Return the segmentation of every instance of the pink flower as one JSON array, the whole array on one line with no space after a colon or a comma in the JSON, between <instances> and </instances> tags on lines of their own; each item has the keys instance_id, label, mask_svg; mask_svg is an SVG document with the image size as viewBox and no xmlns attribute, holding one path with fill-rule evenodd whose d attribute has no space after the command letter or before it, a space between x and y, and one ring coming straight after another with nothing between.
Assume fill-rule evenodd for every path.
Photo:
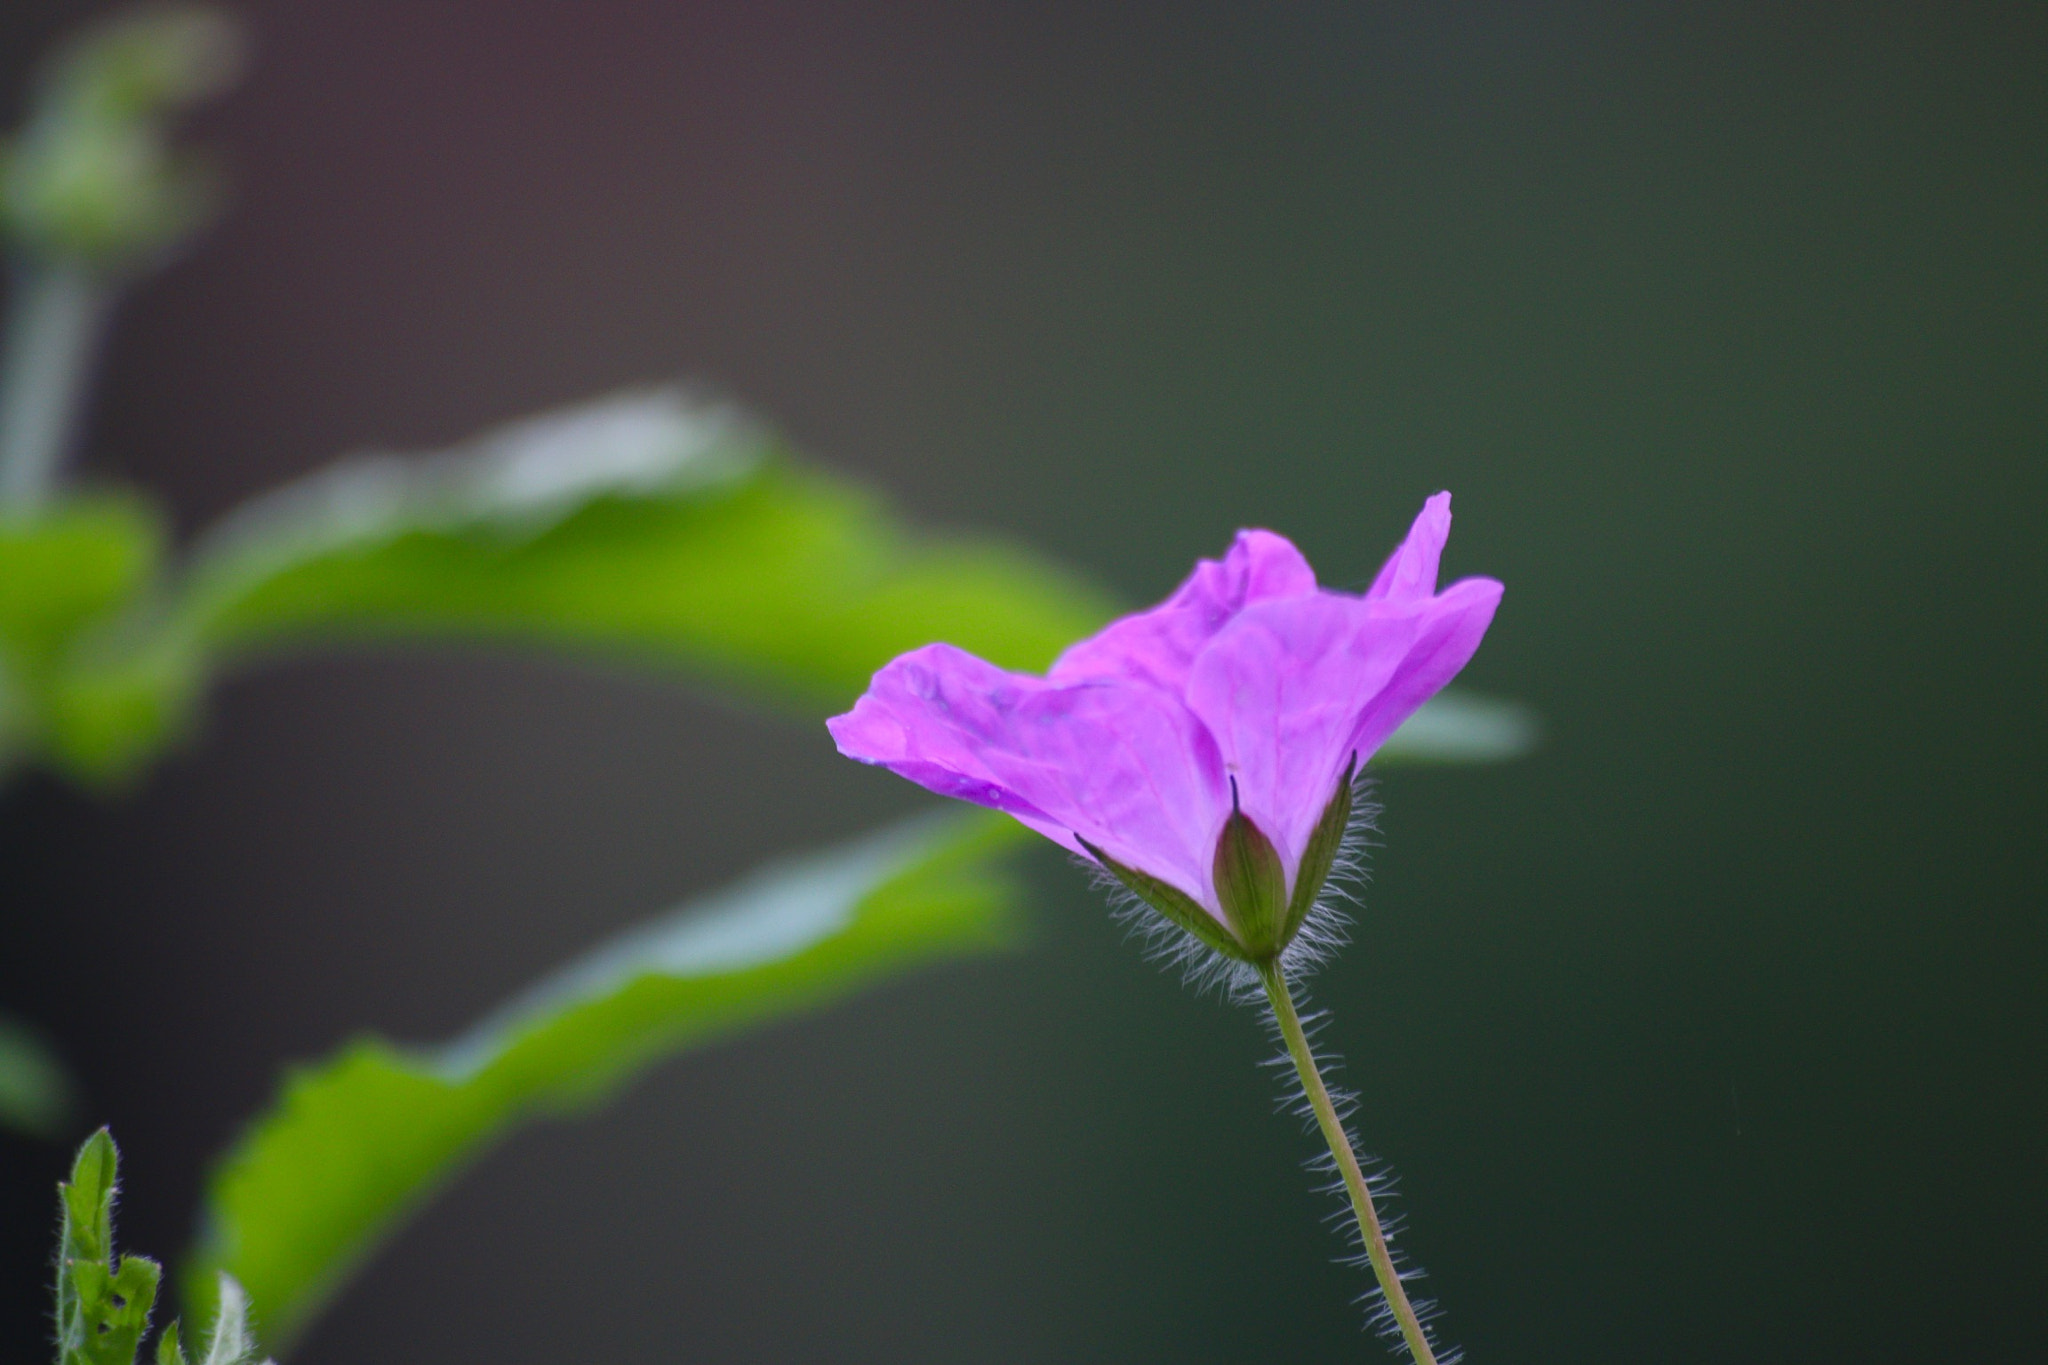
<instances>
[{"instance_id":1,"label":"pink flower","mask_svg":"<svg viewBox=\"0 0 2048 1365\"><path fill-rule=\"evenodd\" d=\"M1451 524L1448 492L1432 498L1363 597L1321 589L1304 557L1279 534L1242 530L1221 562L1203 560L1167 602L1113 623L1067 650L1044 678L1003 670L947 644L928 645L886 664L851 712L827 722L842 754L888 768L930 790L1002 811L1109 870L1129 889L1215 950L1240 961L1268 960L1289 944L1320 894L1350 814L1353 774L1404 720L1455 676L1476 651L1503 592L1496 580L1470 577L1437 592L1438 563Z\"/></svg>"}]
</instances>

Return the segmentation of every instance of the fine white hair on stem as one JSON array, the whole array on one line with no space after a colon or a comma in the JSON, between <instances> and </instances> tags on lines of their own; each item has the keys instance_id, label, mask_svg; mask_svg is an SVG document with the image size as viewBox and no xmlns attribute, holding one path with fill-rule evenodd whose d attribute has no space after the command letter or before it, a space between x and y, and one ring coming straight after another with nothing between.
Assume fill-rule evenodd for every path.
<instances>
[{"instance_id":1,"label":"fine white hair on stem","mask_svg":"<svg viewBox=\"0 0 2048 1365\"><path fill-rule=\"evenodd\" d=\"M1399 1197L1398 1178L1385 1162L1365 1155L1351 1121L1359 1105L1356 1092L1328 1084L1329 1077L1341 1070L1341 1061L1318 1045L1319 1036L1330 1020L1326 1011L1303 1013L1300 1023L1347 1142L1359 1154L1367 1192L1378 1215L1394 1272L1404 1287L1425 1277L1426 1272L1395 1244L1406 1222L1405 1214L1386 1210ZM1343 1239L1348 1249L1339 1262L1371 1272L1370 1257L1334 1152L1326 1147L1303 1164L1320 1179L1317 1191L1342 1201L1326 1219ZM1280 1050L1264 1064L1281 1072L1281 1092L1278 1108L1295 1113L1307 1131L1314 1132L1319 1125L1293 1056L1286 1050L1279 1017L1269 1008L1262 1012L1263 1021ZM1356 1300L1366 1308L1366 1323L1398 1356L1408 1355L1400 1323L1381 1285L1373 1282ZM1461 1348L1443 1346L1435 1324L1442 1312L1434 1300L1409 1296L1409 1303L1439 1365L1457 1365L1464 1358Z\"/></svg>"},{"instance_id":2,"label":"fine white hair on stem","mask_svg":"<svg viewBox=\"0 0 2048 1365\"><path fill-rule=\"evenodd\" d=\"M1280 1052L1266 1064L1282 1069L1279 1108L1293 1111L1312 1132L1324 1126L1301 1075L1303 1068L1317 1074L1317 1088L1327 1091L1332 1143L1340 1132L1352 1155L1361 1149L1350 1120L1358 1105L1355 1093L1328 1086L1328 1077L1342 1066L1315 1044L1329 1017L1321 1012L1299 1013L1290 998L1292 990L1332 958L1348 942L1349 914L1366 879L1366 854L1375 844L1379 807L1372 799L1372 782L1361 773L1353 781L1349 818L1323 885L1291 940L1264 966L1226 957L1152 907L1097 859L1080 859L1108 900L1115 916L1143 943L1147 958L1181 970L1185 982L1203 993L1213 988L1228 999L1257 1007ZM1373 1263L1361 1218L1376 1222L1388 1271L1418 1336L1413 1353L1442 1365L1460 1365L1462 1350L1442 1348L1433 1323L1440 1313L1434 1301L1407 1296L1405 1286L1425 1273L1392 1245L1405 1220L1399 1215L1381 1217L1379 1207L1397 1197L1396 1182L1385 1164L1369 1159L1352 1173L1363 1182L1363 1205L1355 1207L1335 1150L1327 1146L1307 1167L1325 1178L1321 1189L1346 1201L1331 1216L1351 1250L1339 1260L1371 1270L1375 1280L1358 1300L1368 1306L1366 1322L1399 1354L1411 1353L1401 1319ZM1290 1035L1303 1055L1297 1058L1287 1045ZM1284 1004L1290 1023L1285 1026L1277 1010Z\"/></svg>"}]
</instances>

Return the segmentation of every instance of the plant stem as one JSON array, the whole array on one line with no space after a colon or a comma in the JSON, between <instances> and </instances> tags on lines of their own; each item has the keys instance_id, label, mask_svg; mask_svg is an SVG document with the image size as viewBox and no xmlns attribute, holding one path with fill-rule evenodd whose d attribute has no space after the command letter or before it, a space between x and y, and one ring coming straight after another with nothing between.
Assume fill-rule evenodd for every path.
<instances>
[{"instance_id":1,"label":"plant stem","mask_svg":"<svg viewBox=\"0 0 2048 1365\"><path fill-rule=\"evenodd\" d=\"M1322 1078L1283 973L1276 960L1259 965L1261 980L1323 1135L1343 1177L1376 1278L1417 1365L1437 1365L1431 1346L1392 1262L1386 1238L1354 1150Z\"/></svg>"},{"instance_id":2,"label":"plant stem","mask_svg":"<svg viewBox=\"0 0 2048 1365\"><path fill-rule=\"evenodd\" d=\"M71 443L109 303L110 291L87 270L75 264L37 262L18 270L7 324L4 356L0 356L0 510L31 510L43 504L54 490Z\"/></svg>"}]
</instances>

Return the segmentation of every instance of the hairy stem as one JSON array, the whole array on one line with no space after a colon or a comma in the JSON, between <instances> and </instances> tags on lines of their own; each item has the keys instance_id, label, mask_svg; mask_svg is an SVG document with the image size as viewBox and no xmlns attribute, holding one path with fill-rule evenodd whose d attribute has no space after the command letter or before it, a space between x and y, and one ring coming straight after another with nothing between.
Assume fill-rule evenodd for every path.
<instances>
[{"instance_id":1,"label":"hairy stem","mask_svg":"<svg viewBox=\"0 0 2048 1365\"><path fill-rule=\"evenodd\" d=\"M108 307L109 291L83 267L61 263L37 263L18 271L7 324L4 355L0 357L0 510L35 508L45 502L56 487L74 432Z\"/></svg>"},{"instance_id":2,"label":"hairy stem","mask_svg":"<svg viewBox=\"0 0 2048 1365\"><path fill-rule=\"evenodd\" d=\"M1259 965L1260 978L1323 1135L1342 1175L1374 1273L1417 1365L1437 1365L1431 1346L1392 1262L1384 1232L1354 1150L1322 1078L1283 973L1276 960Z\"/></svg>"}]
</instances>

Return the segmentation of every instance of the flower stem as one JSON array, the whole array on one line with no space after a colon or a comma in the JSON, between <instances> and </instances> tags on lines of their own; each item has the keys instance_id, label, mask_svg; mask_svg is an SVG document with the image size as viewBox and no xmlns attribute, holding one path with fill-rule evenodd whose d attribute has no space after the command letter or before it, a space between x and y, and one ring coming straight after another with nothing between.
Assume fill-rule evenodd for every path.
<instances>
[{"instance_id":1,"label":"flower stem","mask_svg":"<svg viewBox=\"0 0 2048 1365\"><path fill-rule=\"evenodd\" d=\"M32 509L44 503L55 489L73 436L107 311L109 291L84 268L73 264L37 262L18 271L6 331L4 356L0 356L0 509Z\"/></svg>"},{"instance_id":2,"label":"flower stem","mask_svg":"<svg viewBox=\"0 0 2048 1365\"><path fill-rule=\"evenodd\" d=\"M1324 1082L1299 1017L1282 969L1274 960L1259 965L1260 978L1323 1135L1343 1177L1375 1275L1416 1365L1437 1365L1431 1346L1392 1262L1386 1238L1360 1165Z\"/></svg>"}]
</instances>

